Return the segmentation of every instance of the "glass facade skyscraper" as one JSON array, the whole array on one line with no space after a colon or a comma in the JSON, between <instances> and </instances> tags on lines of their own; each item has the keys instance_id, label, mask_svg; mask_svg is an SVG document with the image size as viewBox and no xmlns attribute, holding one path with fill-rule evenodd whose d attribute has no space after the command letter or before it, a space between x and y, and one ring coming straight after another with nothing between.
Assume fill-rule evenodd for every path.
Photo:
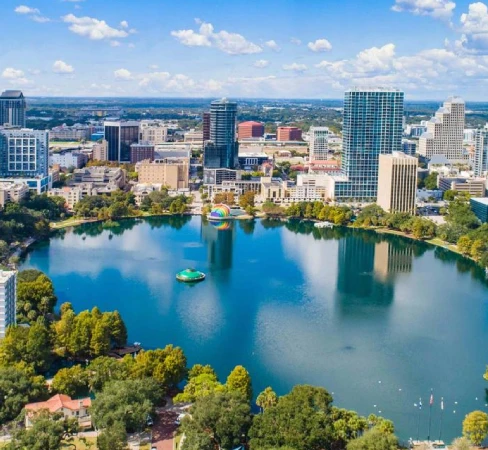
<instances>
[{"instance_id":1,"label":"glass facade skyscraper","mask_svg":"<svg viewBox=\"0 0 488 450\"><path fill-rule=\"evenodd\" d=\"M205 142L204 151L204 167L211 169L224 168L233 169L237 166L238 144L236 140L236 127L237 103L231 102L224 98L224 99L212 102L210 110L210 140Z\"/></svg>"},{"instance_id":2,"label":"glass facade skyscraper","mask_svg":"<svg viewBox=\"0 0 488 450\"><path fill-rule=\"evenodd\" d=\"M7 125L24 128L26 125L26 102L22 92L17 90L5 90L0 97L0 126Z\"/></svg>"},{"instance_id":3,"label":"glass facade skyscraper","mask_svg":"<svg viewBox=\"0 0 488 450\"><path fill-rule=\"evenodd\" d=\"M343 123L343 136L342 175L334 179L332 197L338 200L376 201L377 191L379 155L402 150L402 125L404 106L404 93L396 89L382 88L355 88L345 92Z\"/></svg>"},{"instance_id":4,"label":"glass facade skyscraper","mask_svg":"<svg viewBox=\"0 0 488 450\"><path fill-rule=\"evenodd\" d=\"M480 177L484 175L488 172L488 127L476 130L475 143L474 171L474 175L477 177Z\"/></svg>"},{"instance_id":5,"label":"glass facade skyscraper","mask_svg":"<svg viewBox=\"0 0 488 450\"><path fill-rule=\"evenodd\" d=\"M125 122L117 121L112 122L108 121L104 123L105 140L108 142L108 161L130 162L131 158L131 145L139 142L139 122L135 121L129 121Z\"/></svg>"}]
</instances>

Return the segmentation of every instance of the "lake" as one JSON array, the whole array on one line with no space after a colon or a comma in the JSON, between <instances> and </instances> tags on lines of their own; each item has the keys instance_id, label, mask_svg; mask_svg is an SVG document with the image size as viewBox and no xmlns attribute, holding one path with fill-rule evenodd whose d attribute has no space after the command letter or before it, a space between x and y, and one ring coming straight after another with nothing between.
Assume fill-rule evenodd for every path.
<instances>
[{"instance_id":1,"label":"lake","mask_svg":"<svg viewBox=\"0 0 488 450\"><path fill-rule=\"evenodd\" d=\"M444 396L442 438L447 440L459 435L464 414L476 409L488 411L485 389L488 384L482 377L488 358L488 286L483 270L470 261L447 250L395 236L345 228L317 229L310 223L286 223L268 220L215 224L203 222L200 217L173 217L122 221L120 227L108 231L99 224L89 224L57 234L48 241L37 243L26 258L22 268L37 268L52 277L60 303L69 300L77 311L97 306L102 310L119 310L128 326L130 342L140 341L146 349L172 344L183 347L190 363L212 364L223 382L234 365L243 364L252 376L255 395L270 384L279 394L285 394L293 385L306 383L325 387L333 394L336 405L355 410L364 415L375 413L393 420L401 439L417 438L417 426L422 439L428 438L429 398L433 388L431 438L439 438L441 416L440 399ZM207 279L195 286L175 281L175 274L189 266L207 273ZM415 406L422 397L422 411Z\"/></svg>"}]
</instances>

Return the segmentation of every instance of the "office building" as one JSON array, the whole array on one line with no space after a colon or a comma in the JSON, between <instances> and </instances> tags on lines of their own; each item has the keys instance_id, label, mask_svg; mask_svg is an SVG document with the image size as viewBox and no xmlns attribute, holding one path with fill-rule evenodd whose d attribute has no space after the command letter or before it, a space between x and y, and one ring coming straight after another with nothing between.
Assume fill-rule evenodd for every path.
<instances>
[{"instance_id":1,"label":"office building","mask_svg":"<svg viewBox=\"0 0 488 450\"><path fill-rule=\"evenodd\" d=\"M155 158L155 146L147 141L143 143L133 144L131 146L131 151L130 162L133 164L137 163L141 161L148 160L153 161Z\"/></svg>"},{"instance_id":2,"label":"office building","mask_svg":"<svg viewBox=\"0 0 488 450\"><path fill-rule=\"evenodd\" d=\"M134 143L138 143L139 139L139 122L135 121L106 121L104 124L104 129L105 139L108 143L108 161L130 162L130 146Z\"/></svg>"},{"instance_id":3,"label":"office building","mask_svg":"<svg viewBox=\"0 0 488 450\"><path fill-rule=\"evenodd\" d=\"M417 175L418 159L400 152L394 152L391 154L383 154L379 155L377 204L387 212L398 213L396 212L415 214L417 183Z\"/></svg>"},{"instance_id":4,"label":"office building","mask_svg":"<svg viewBox=\"0 0 488 450\"><path fill-rule=\"evenodd\" d=\"M0 269L0 338L4 338L8 327L16 324L16 313L17 291L17 271L5 271Z\"/></svg>"},{"instance_id":5,"label":"office building","mask_svg":"<svg viewBox=\"0 0 488 450\"><path fill-rule=\"evenodd\" d=\"M471 198L470 201L470 205L473 212L478 218L482 223L488 223L488 198Z\"/></svg>"},{"instance_id":6,"label":"office building","mask_svg":"<svg viewBox=\"0 0 488 450\"><path fill-rule=\"evenodd\" d=\"M186 159L179 159L168 158L164 159L152 161L143 161L136 164L136 171L138 174L139 183L144 184L160 184L173 190L184 189L188 189L189 185L189 161Z\"/></svg>"},{"instance_id":7,"label":"office building","mask_svg":"<svg viewBox=\"0 0 488 450\"><path fill-rule=\"evenodd\" d=\"M0 128L0 177L23 177L27 178L36 177L44 177L48 176L49 164L49 139L48 132L29 129Z\"/></svg>"},{"instance_id":8,"label":"office building","mask_svg":"<svg viewBox=\"0 0 488 450\"><path fill-rule=\"evenodd\" d=\"M474 169L474 176L479 177L484 176L488 170L488 128L476 130L475 141Z\"/></svg>"},{"instance_id":9,"label":"office building","mask_svg":"<svg viewBox=\"0 0 488 450\"><path fill-rule=\"evenodd\" d=\"M26 126L26 102L22 92L17 90L5 90L0 97L0 126L9 125L9 126L25 128Z\"/></svg>"},{"instance_id":10,"label":"office building","mask_svg":"<svg viewBox=\"0 0 488 450\"><path fill-rule=\"evenodd\" d=\"M70 187L54 188L49 190L47 194L50 197L55 196L64 198L66 207L70 210L73 210L74 206L83 198L83 192L80 186L73 186L75 187Z\"/></svg>"},{"instance_id":11,"label":"office building","mask_svg":"<svg viewBox=\"0 0 488 450\"><path fill-rule=\"evenodd\" d=\"M103 187L109 184L116 186L118 188L123 188L126 183L126 175L125 170L118 168L113 168L101 166L92 166L74 170L71 182L71 184L83 184L88 183L93 184L94 187Z\"/></svg>"},{"instance_id":12,"label":"office building","mask_svg":"<svg viewBox=\"0 0 488 450\"><path fill-rule=\"evenodd\" d=\"M96 161L107 161L108 159L108 142L102 138L101 142L99 142L93 145L92 150L92 159Z\"/></svg>"},{"instance_id":13,"label":"office building","mask_svg":"<svg viewBox=\"0 0 488 450\"><path fill-rule=\"evenodd\" d=\"M402 142L402 147L403 153L409 156L415 156L417 149L417 144L415 141L411 140L403 139Z\"/></svg>"},{"instance_id":14,"label":"office building","mask_svg":"<svg viewBox=\"0 0 488 450\"><path fill-rule=\"evenodd\" d=\"M54 153L50 156L50 165L58 165L63 168L81 168L86 164L88 160L88 156L83 153L79 152L71 151L62 151L64 152Z\"/></svg>"},{"instance_id":15,"label":"office building","mask_svg":"<svg viewBox=\"0 0 488 450\"><path fill-rule=\"evenodd\" d=\"M467 193L471 196L476 197L484 197L486 189L486 178L475 178L453 177L438 177L438 186L441 191L451 190L462 193Z\"/></svg>"},{"instance_id":16,"label":"office building","mask_svg":"<svg viewBox=\"0 0 488 450\"><path fill-rule=\"evenodd\" d=\"M8 182L0 182L0 207L4 207L6 203L13 202L17 203L21 200L28 194L29 190L28 186L24 183Z\"/></svg>"},{"instance_id":17,"label":"office building","mask_svg":"<svg viewBox=\"0 0 488 450\"><path fill-rule=\"evenodd\" d=\"M300 128L294 127L278 127L277 130L277 141L301 141L302 139L302 131Z\"/></svg>"},{"instance_id":18,"label":"office building","mask_svg":"<svg viewBox=\"0 0 488 450\"><path fill-rule=\"evenodd\" d=\"M309 157L310 161L325 161L328 159L329 145L328 147L329 127L311 127L309 131L310 140L310 144Z\"/></svg>"},{"instance_id":19,"label":"office building","mask_svg":"<svg viewBox=\"0 0 488 450\"><path fill-rule=\"evenodd\" d=\"M264 133L264 124L260 122L250 121L239 123L238 128L238 136L239 140L246 139L263 137Z\"/></svg>"},{"instance_id":20,"label":"office building","mask_svg":"<svg viewBox=\"0 0 488 450\"><path fill-rule=\"evenodd\" d=\"M238 179L237 172L236 170L223 168L217 169L210 169L204 168L203 181L205 185L212 184L217 184L217 185L221 184L225 181L232 181Z\"/></svg>"},{"instance_id":21,"label":"office building","mask_svg":"<svg viewBox=\"0 0 488 450\"><path fill-rule=\"evenodd\" d=\"M203 140L204 142L210 140L210 126L211 116L210 112L204 112L203 115Z\"/></svg>"},{"instance_id":22,"label":"office building","mask_svg":"<svg viewBox=\"0 0 488 450\"><path fill-rule=\"evenodd\" d=\"M203 131L194 130L192 129L184 134L184 142L187 143L191 143L200 144L200 146L203 142Z\"/></svg>"},{"instance_id":23,"label":"office building","mask_svg":"<svg viewBox=\"0 0 488 450\"><path fill-rule=\"evenodd\" d=\"M59 140L60 141L80 141L88 139L91 137L92 128L86 125L76 124L72 126L68 126L65 124L57 127L52 128L50 132L50 140L53 141Z\"/></svg>"},{"instance_id":24,"label":"office building","mask_svg":"<svg viewBox=\"0 0 488 450\"><path fill-rule=\"evenodd\" d=\"M458 161L463 160L463 147L465 116L465 102L459 97L450 97L436 113L427 123L427 132L422 135L419 140L419 154L429 159L434 155L441 154L445 155L450 161Z\"/></svg>"},{"instance_id":25,"label":"office building","mask_svg":"<svg viewBox=\"0 0 488 450\"><path fill-rule=\"evenodd\" d=\"M157 144L161 144L167 141L168 127L164 126L161 122L157 121L151 121L147 120L145 121L141 121L140 126L140 142L147 142L155 145Z\"/></svg>"},{"instance_id":26,"label":"office building","mask_svg":"<svg viewBox=\"0 0 488 450\"><path fill-rule=\"evenodd\" d=\"M341 174L330 177L328 197L341 201L351 200L364 201L375 201L377 197L379 154L390 154L402 150L402 125L404 101L404 93L398 90L389 88L353 88L345 92L343 127L343 154L341 164Z\"/></svg>"},{"instance_id":27,"label":"office building","mask_svg":"<svg viewBox=\"0 0 488 450\"><path fill-rule=\"evenodd\" d=\"M204 167L211 169L225 168L230 169L234 169L237 164L238 144L236 140L236 125L237 103L224 99L212 102L210 112L210 140L206 141L204 147Z\"/></svg>"}]
</instances>

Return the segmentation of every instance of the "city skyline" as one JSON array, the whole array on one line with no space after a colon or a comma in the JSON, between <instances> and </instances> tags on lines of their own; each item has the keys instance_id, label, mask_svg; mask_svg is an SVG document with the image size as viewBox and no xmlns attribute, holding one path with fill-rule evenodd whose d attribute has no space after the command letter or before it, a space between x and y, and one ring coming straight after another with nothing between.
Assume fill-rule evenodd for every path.
<instances>
[{"instance_id":1,"label":"city skyline","mask_svg":"<svg viewBox=\"0 0 488 450\"><path fill-rule=\"evenodd\" d=\"M134 3L120 4L110 0L102 3L91 0L22 1L4 0L0 22L7 35L16 37L1 43L0 85L5 89L20 89L28 96L217 97L250 98L341 98L343 91L353 86L393 86L406 92L406 99L439 100L454 94L462 96L467 100L480 100L479 95L487 85L488 65L488 7L485 2L438 0L380 0L371 4L350 0L335 5L313 0L304 5L292 0L262 0L257 7L244 8L239 4L214 2L214 9L193 0L187 1L182 11L180 5L149 0L142 6Z\"/></svg>"}]
</instances>

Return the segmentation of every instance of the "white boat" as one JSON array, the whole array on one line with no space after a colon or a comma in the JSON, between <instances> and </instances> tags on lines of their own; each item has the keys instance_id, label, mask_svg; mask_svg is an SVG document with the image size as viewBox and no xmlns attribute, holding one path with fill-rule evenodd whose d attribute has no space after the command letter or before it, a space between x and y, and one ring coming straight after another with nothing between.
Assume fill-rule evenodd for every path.
<instances>
[{"instance_id":1,"label":"white boat","mask_svg":"<svg viewBox=\"0 0 488 450\"><path fill-rule=\"evenodd\" d=\"M319 228L331 228L335 225L333 223L326 221L324 222L318 222L314 224L314 227Z\"/></svg>"}]
</instances>

